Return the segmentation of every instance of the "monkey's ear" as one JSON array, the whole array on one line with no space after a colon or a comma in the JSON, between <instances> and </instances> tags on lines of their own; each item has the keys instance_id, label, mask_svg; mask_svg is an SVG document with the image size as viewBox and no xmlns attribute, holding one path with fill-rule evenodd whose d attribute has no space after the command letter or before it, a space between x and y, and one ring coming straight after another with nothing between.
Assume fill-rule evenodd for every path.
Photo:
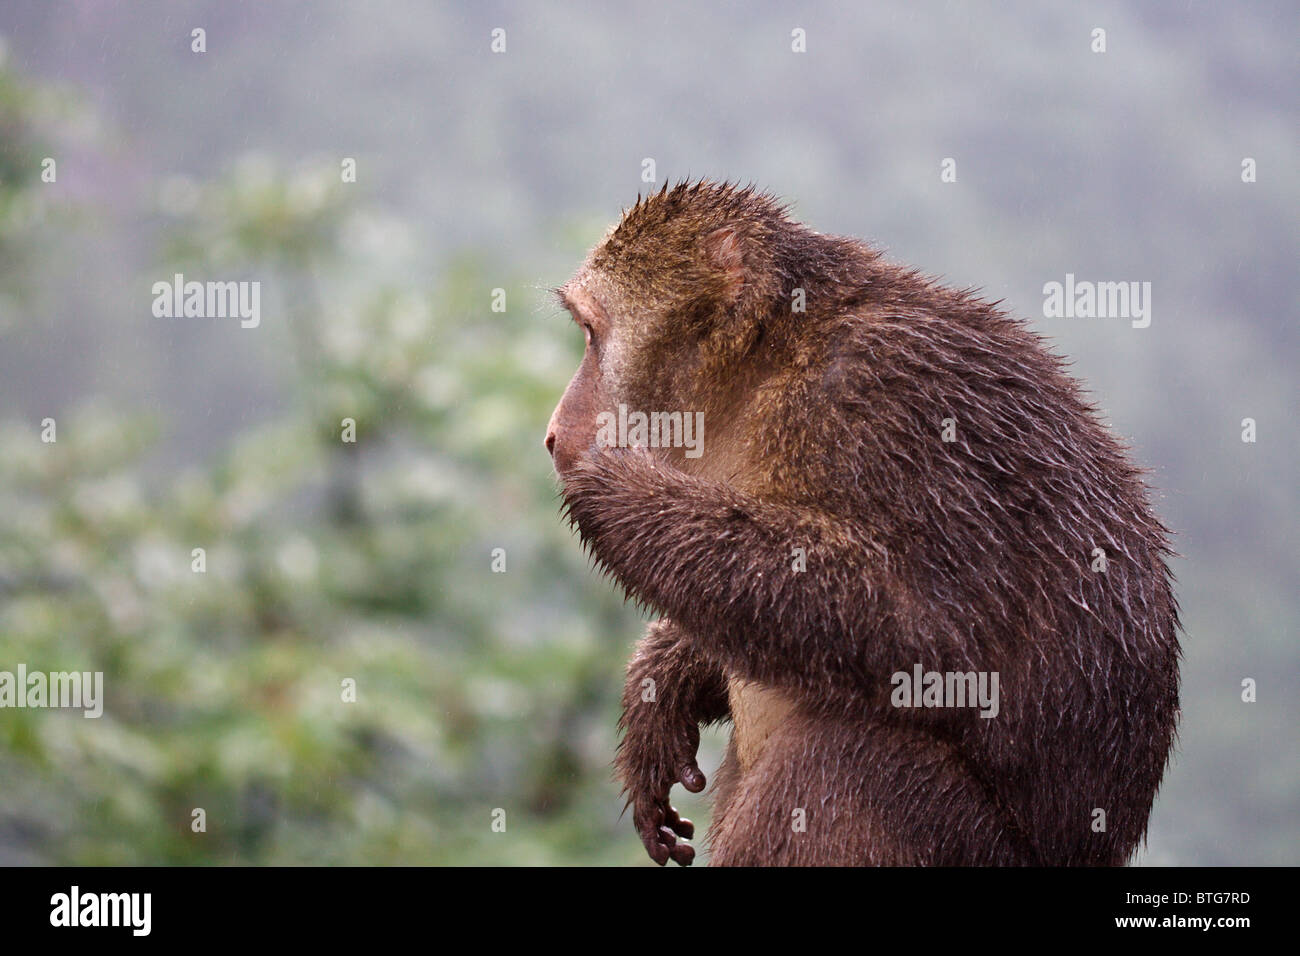
<instances>
[{"instance_id":1,"label":"monkey's ear","mask_svg":"<svg viewBox=\"0 0 1300 956\"><path fill-rule=\"evenodd\" d=\"M705 256L710 265L721 273L726 295L733 304L739 297L745 285L746 274L744 258L744 241L737 229L731 226L726 226L715 230L704 237L702 243Z\"/></svg>"}]
</instances>

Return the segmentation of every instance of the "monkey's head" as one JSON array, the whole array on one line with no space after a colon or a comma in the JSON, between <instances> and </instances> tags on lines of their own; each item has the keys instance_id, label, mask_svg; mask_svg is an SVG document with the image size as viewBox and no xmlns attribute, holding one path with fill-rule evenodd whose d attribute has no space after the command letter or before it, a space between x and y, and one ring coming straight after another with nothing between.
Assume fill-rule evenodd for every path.
<instances>
[{"instance_id":1,"label":"monkey's head","mask_svg":"<svg viewBox=\"0 0 1300 956\"><path fill-rule=\"evenodd\" d=\"M759 342L770 341L781 316L786 273L776 251L791 244L780 240L807 230L787 219L778 203L752 189L699 181L665 189L637 202L592 252L578 273L555 293L586 337L585 356L552 416L544 441L562 478L595 442L600 413L618 414L618 405L646 413L717 409L720 399L720 384L742 382L744 367L753 363Z\"/></svg>"}]
</instances>

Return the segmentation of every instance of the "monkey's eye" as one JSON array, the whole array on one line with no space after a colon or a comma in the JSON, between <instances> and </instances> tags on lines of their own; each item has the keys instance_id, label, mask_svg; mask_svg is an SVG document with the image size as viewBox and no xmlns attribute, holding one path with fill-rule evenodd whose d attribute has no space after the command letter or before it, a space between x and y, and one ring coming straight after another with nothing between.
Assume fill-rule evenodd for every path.
<instances>
[{"instance_id":1,"label":"monkey's eye","mask_svg":"<svg viewBox=\"0 0 1300 956\"><path fill-rule=\"evenodd\" d=\"M579 324L584 333L585 341L588 346L592 344L594 336L593 330L589 324L580 321Z\"/></svg>"}]
</instances>

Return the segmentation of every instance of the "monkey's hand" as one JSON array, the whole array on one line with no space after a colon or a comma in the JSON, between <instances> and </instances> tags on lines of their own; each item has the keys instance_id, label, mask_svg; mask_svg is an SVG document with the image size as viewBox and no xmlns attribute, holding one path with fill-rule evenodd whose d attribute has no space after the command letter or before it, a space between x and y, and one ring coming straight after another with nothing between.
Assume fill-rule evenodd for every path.
<instances>
[{"instance_id":1,"label":"monkey's hand","mask_svg":"<svg viewBox=\"0 0 1300 956\"><path fill-rule=\"evenodd\" d=\"M876 683L911 660L937 670L963 670L969 659L964 630L941 609L910 590L900 562L860 521L821 508L814 502L756 496L717 479L688 473L640 448L591 449L564 477L566 513L598 567L618 580L630 598L673 619L690 641L728 674L765 683L783 683L823 696L829 689L857 695L864 682Z\"/></svg>"},{"instance_id":2,"label":"monkey's hand","mask_svg":"<svg viewBox=\"0 0 1300 956\"><path fill-rule=\"evenodd\" d=\"M682 726L676 741L643 742L641 747L667 743L661 752L684 764L675 774L663 773L635 781L624 776L629 805L633 812L633 823L650 857L662 867L671 859L683 867L691 865L695 856L695 848L685 841L694 837L694 824L680 815L669 802L669 791L674 783L681 782L690 792L698 792L705 787L705 777L695 764L695 751L699 738L698 726ZM671 743L678 743L680 747L674 748ZM673 734L672 730L665 728L666 733Z\"/></svg>"},{"instance_id":3,"label":"monkey's hand","mask_svg":"<svg viewBox=\"0 0 1300 956\"><path fill-rule=\"evenodd\" d=\"M702 792L707 782L696 761L701 722L719 719L727 714L726 681L716 667L701 659L673 624L665 620L651 624L630 663L623 698L624 708L620 724L625 733L615 763L633 814L634 825L650 857L662 867L671 859L683 867L692 864L696 849L683 841L694 837L694 826L668 803L672 785L680 783L690 792Z\"/></svg>"}]
</instances>

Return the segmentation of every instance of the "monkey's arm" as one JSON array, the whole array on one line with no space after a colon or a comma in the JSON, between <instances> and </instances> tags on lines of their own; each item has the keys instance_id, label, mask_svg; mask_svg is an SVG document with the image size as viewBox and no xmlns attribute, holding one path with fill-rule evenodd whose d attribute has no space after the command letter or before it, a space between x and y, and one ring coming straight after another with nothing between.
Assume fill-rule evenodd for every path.
<instances>
[{"instance_id":1,"label":"monkey's arm","mask_svg":"<svg viewBox=\"0 0 1300 956\"><path fill-rule=\"evenodd\" d=\"M600 566L620 581L630 596L679 622L689 637L707 643L709 656L740 677L778 684L796 682L819 694L849 683L877 682L914 664L964 663L969 653L962 634L938 608L938 600L922 601L910 592L891 563L892 556L860 526L811 507L757 499L723 484L692 476L637 449L593 449L566 478L567 514ZM806 570L793 570L796 547L804 550Z\"/></svg>"},{"instance_id":2,"label":"monkey's arm","mask_svg":"<svg viewBox=\"0 0 1300 956\"><path fill-rule=\"evenodd\" d=\"M680 817L667 800L672 786L679 782L690 792L701 792L706 781L696 762L700 724L725 719L729 712L726 678L717 665L705 660L674 623L665 619L650 625L628 666L620 727L624 732L615 763L633 812L634 824L651 858L662 866L671 858L680 865L691 865L695 850L676 838L690 839L695 831L691 822Z\"/></svg>"}]
</instances>

